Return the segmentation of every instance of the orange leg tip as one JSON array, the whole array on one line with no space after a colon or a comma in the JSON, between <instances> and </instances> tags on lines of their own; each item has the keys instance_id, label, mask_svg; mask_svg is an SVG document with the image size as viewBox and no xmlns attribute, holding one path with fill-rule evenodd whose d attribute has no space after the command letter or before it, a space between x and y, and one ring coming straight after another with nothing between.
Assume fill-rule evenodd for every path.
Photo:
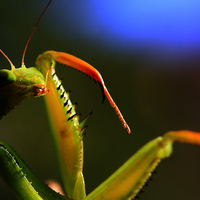
<instances>
[{"instance_id":1,"label":"orange leg tip","mask_svg":"<svg viewBox=\"0 0 200 200\"><path fill-rule=\"evenodd\" d=\"M127 123L125 122L124 118L120 118L120 121L122 121L123 128L126 129L128 134L132 133L131 132L131 130Z\"/></svg>"},{"instance_id":2,"label":"orange leg tip","mask_svg":"<svg viewBox=\"0 0 200 200\"><path fill-rule=\"evenodd\" d=\"M131 132L131 128L130 130L129 126L127 126L127 131L129 135Z\"/></svg>"},{"instance_id":3,"label":"orange leg tip","mask_svg":"<svg viewBox=\"0 0 200 200\"><path fill-rule=\"evenodd\" d=\"M127 133L130 134L131 132L131 131L130 127L126 124L123 125L126 130L127 128Z\"/></svg>"}]
</instances>

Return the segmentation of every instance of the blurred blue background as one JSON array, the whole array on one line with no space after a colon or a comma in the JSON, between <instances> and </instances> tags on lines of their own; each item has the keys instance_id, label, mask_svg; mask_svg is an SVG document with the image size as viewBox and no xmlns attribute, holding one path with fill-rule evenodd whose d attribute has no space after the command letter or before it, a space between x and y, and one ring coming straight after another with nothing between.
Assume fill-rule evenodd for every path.
<instances>
[{"instance_id":1,"label":"blurred blue background","mask_svg":"<svg viewBox=\"0 0 200 200\"><path fill-rule=\"evenodd\" d=\"M101 2L93 1L86 1L77 3L76 1L70 2L65 1L64 5L61 9L58 3L56 6L61 14L55 19L54 19L57 25L56 28L64 34L68 33L69 26L61 27L59 22L62 21L70 26L73 31L71 32L71 36L77 37L99 43L105 48L107 47L111 52L115 50L126 53L132 50L141 50L149 49L147 51L155 56L160 56L166 59L171 59L179 55L189 54L199 48L200 38L200 31L199 14L200 2L196 1L171 1L173 0L165 1L133 1L129 0L125 2L121 0L111 1L102 0ZM67 7L70 7L69 11L65 12Z\"/></svg>"},{"instance_id":2,"label":"blurred blue background","mask_svg":"<svg viewBox=\"0 0 200 200\"><path fill-rule=\"evenodd\" d=\"M33 66L38 55L47 50L63 51L76 56L90 63L100 71L109 90L132 130L132 134L127 136L114 112L107 101L102 105L102 98L100 88L87 77L76 71L58 65L57 69L59 77L64 79L63 83L65 88L72 91L71 98L73 102L78 102L77 113L82 113L81 121L91 110L95 111L88 122L89 126L84 141L84 171L87 193L91 192L95 188L134 153L148 141L163 134L168 131L173 130L188 129L200 132L200 105L199 82L200 46L200 4L198 0L186 1L136 1L109 0L93 1L89 0L81 1L76 0L72 1L58 0L52 3L39 24L28 47L25 59L26 66ZM10 144L22 157L30 167L41 179L54 178L61 182L49 127L42 98L31 100L27 100L4 118L0 123L1 128L0 139ZM175 144L175 150L173 155L157 168L157 173L141 195L140 200L167 199L195 200L199 198L200 166L200 147L181 144ZM21 64L21 58L25 44L36 22L48 1L12 1L2 1L0 8L0 47L18 68ZM14 199L8 187L1 180L0 195L5 199ZM4 57L0 56L1 68L9 68L9 64Z\"/></svg>"}]
</instances>

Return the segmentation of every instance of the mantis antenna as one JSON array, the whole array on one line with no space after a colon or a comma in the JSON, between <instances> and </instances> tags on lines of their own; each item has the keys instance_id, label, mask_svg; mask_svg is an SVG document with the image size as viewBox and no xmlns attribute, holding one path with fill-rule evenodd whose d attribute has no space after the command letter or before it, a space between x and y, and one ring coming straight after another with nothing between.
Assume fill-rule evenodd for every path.
<instances>
[{"instance_id":1,"label":"mantis antenna","mask_svg":"<svg viewBox=\"0 0 200 200\"><path fill-rule=\"evenodd\" d=\"M8 61L10 64L12 69L15 68L12 62L11 61L4 52L0 49L0 51L3 55Z\"/></svg>"},{"instance_id":2,"label":"mantis antenna","mask_svg":"<svg viewBox=\"0 0 200 200\"><path fill-rule=\"evenodd\" d=\"M25 47L24 50L22 58L22 66L25 66L24 61L25 54L29 43L32 36L37 26L45 12L49 6L52 1L52 0L49 1L49 2L42 13L35 25L29 37Z\"/></svg>"}]
</instances>

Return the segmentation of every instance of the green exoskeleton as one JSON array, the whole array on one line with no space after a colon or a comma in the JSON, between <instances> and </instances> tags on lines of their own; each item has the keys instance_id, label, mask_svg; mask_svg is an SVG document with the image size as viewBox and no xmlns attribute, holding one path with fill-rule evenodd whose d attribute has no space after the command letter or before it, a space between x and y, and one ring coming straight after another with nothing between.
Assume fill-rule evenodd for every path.
<instances>
[{"instance_id":1,"label":"green exoskeleton","mask_svg":"<svg viewBox=\"0 0 200 200\"><path fill-rule=\"evenodd\" d=\"M42 96L47 95L48 91L46 87L46 82L43 75L38 69L33 67L31 68L26 68L24 64L22 67L16 69L12 64L11 66L11 70L5 70L7 69L0 70L0 87L1 85L0 94L0 102L2 106L0 108L0 119L4 116L18 105L26 98L30 98Z\"/></svg>"},{"instance_id":2,"label":"green exoskeleton","mask_svg":"<svg viewBox=\"0 0 200 200\"><path fill-rule=\"evenodd\" d=\"M84 199L89 200L111 199L118 200L135 198L140 190L151 175L160 160L171 155L173 142L176 141L200 145L200 134L189 131L174 131L166 133L163 137L159 137L151 141L144 146L98 187L89 194L86 195L84 178L82 173L83 161L83 137L85 130L85 124L90 114L81 122L79 122L79 116L76 114L75 107L69 98L69 93L66 92L61 81L56 74L55 67L56 62L69 66L83 72L99 83L103 92L103 96L107 98L114 109L127 132L131 132L119 109L111 97L99 72L89 64L82 60L76 57L66 53L53 51L47 51L37 57L36 67L25 68L24 60L25 52L31 37L38 23L52 0L51 0L40 17L28 41L23 54L22 61L22 67L16 68L1 49L0 51L10 63L12 70L0 69L0 118L6 115L25 99L44 96L52 128L52 135L54 142L66 195L64 196L55 192L36 177L27 167L21 159L11 147L4 142L0 142L0 175L5 180L15 193L19 199L69 199L80 200Z\"/></svg>"}]
</instances>

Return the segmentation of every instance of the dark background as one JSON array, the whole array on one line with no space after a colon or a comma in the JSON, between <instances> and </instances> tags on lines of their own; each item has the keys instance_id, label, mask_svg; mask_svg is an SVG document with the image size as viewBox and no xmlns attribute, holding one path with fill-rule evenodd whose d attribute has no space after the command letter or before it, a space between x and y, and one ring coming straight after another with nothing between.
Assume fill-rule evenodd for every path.
<instances>
[{"instance_id":1,"label":"dark background","mask_svg":"<svg viewBox=\"0 0 200 200\"><path fill-rule=\"evenodd\" d=\"M52 3L39 24L29 44L25 59L26 67L33 66L38 55L47 50L63 51L76 56L88 62L100 71L111 94L132 130L131 135L127 135L114 111L110 106L107 99L103 105L100 87L87 77L74 70L58 65L57 70L59 77L64 79L63 83L66 90L71 90L71 102L78 102L77 113L81 113L81 121L90 111L95 110L88 122L88 126L84 140L84 172L87 194L94 189L141 147L150 140L162 135L168 131L185 129L200 131L200 120L199 67L200 61L199 54L200 44L193 42L194 46L190 46L190 37L186 38L187 44L182 40L178 41L179 46L174 38L167 43L154 39L145 40L135 38L134 41L128 38L115 39L115 32L110 35L101 34L102 26L88 11L95 8L90 7L91 1L71 1L57 0ZM35 174L43 180L53 178L61 182L48 122L42 97L37 99L25 100L22 104L0 121L0 139L8 143L18 152ZM157 173L141 195L140 199L150 200L155 199L167 200L171 199L192 200L199 199L200 165L200 147L176 143L174 147L174 153L169 159L165 159L157 169ZM16 67L20 67L23 50L29 35L48 1L24 1L4 1L0 3L0 47L8 56ZM0 191L1 199L16 199L11 191L1 179L0 181ZM0 56L1 68L10 69L9 64L4 57ZM97 36L88 27L88 33L86 23L93 23ZM155 36L159 31L155 29ZM111 1L113 5L118 2ZM109 32L108 26L105 32Z\"/></svg>"}]
</instances>

